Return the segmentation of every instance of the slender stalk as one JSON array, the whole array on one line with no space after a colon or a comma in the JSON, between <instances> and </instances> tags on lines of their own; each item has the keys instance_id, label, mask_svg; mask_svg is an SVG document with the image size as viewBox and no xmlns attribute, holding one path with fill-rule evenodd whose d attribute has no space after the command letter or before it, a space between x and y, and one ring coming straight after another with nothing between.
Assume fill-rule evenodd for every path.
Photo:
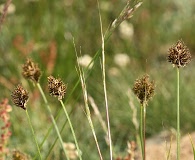
<instances>
[{"instance_id":1,"label":"slender stalk","mask_svg":"<svg viewBox=\"0 0 195 160\"><path fill-rule=\"evenodd\" d=\"M85 72L81 71L81 69L79 65L79 64L78 62L79 75L82 87L83 94L85 106L86 111L86 115L92 131L93 135L96 145L100 159L100 160L104 160L103 159L100 148L98 142L97 138L93 124L92 119L91 121L91 117L90 110L88 104L88 94L87 92L85 80L84 73ZM77 63L78 61L78 56L77 58ZM77 54L76 48L75 51Z\"/></svg>"},{"instance_id":2,"label":"slender stalk","mask_svg":"<svg viewBox=\"0 0 195 160\"><path fill-rule=\"evenodd\" d=\"M103 33L103 30L101 17L99 3L99 1L97 0L99 12L100 27L101 31L102 45L102 70L103 82L104 96L105 100L106 116L107 121L108 137L110 152L110 160L114 159L113 158L112 143L111 137L110 124L109 116L108 101L107 97L106 82L105 66L105 41Z\"/></svg>"},{"instance_id":3,"label":"slender stalk","mask_svg":"<svg viewBox=\"0 0 195 160\"><path fill-rule=\"evenodd\" d=\"M48 149L48 153L45 159L49 159L48 158L50 154L50 153L54 147L58 139L58 137L56 137L49 150ZM60 135L62 133L64 128L66 124L67 123L64 123L60 131ZM52 127L51 125L50 129ZM66 120L66 122L67 122L67 121Z\"/></svg>"},{"instance_id":4,"label":"slender stalk","mask_svg":"<svg viewBox=\"0 0 195 160\"><path fill-rule=\"evenodd\" d=\"M82 154L79 148L77 140L75 134L73 127L68 114L64 104L61 99L60 102L63 108L64 112L66 116L71 129L72 134L76 145L76 147L78 151L78 155L80 160L82 160L81 154Z\"/></svg>"},{"instance_id":5,"label":"slender stalk","mask_svg":"<svg viewBox=\"0 0 195 160\"><path fill-rule=\"evenodd\" d=\"M180 158L180 112L179 97L179 77L180 79L179 72L179 68L177 68L177 160L181 159Z\"/></svg>"},{"instance_id":6,"label":"slender stalk","mask_svg":"<svg viewBox=\"0 0 195 160\"><path fill-rule=\"evenodd\" d=\"M102 68L103 80L104 96L105 100L106 114L107 123L108 133L108 137L110 149L110 160L114 159L112 157L112 142L111 138L110 123L109 116L108 101L107 97L106 82L105 67L105 61L104 46L104 42L102 42ZM104 41L103 38L102 40Z\"/></svg>"},{"instance_id":7,"label":"slender stalk","mask_svg":"<svg viewBox=\"0 0 195 160\"><path fill-rule=\"evenodd\" d=\"M174 136L171 136L170 141L170 143L167 155L166 156L166 160L169 160L171 156L172 141L173 137Z\"/></svg>"},{"instance_id":8,"label":"slender stalk","mask_svg":"<svg viewBox=\"0 0 195 160\"><path fill-rule=\"evenodd\" d=\"M104 41L106 44L115 30L120 24L121 23L117 23L117 25L113 26L115 27L109 26L108 29L105 34L104 39ZM89 67L91 63L96 62L97 62L97 60L101 52L102 48L100 47L95 54L88 66ZM65 103L69 100L71 96L75 91L79 84L80 80L81 79L78 79L70 93L67 98ZM90 75L92 73L93 69L89 70L87 69L89 68L85 69L85 72L89 74L87 75ZM62 111L62 108L58 113L56 118L57 120ZM132 13L139 7L134 6L134 8L132 12ZM63 127L64 126L65 126L66 121L65 123L64 121ZM135 5L141 4L141 2L140 2L137 4ZM50 133L50 130L47 132ZM44 141L41 143L44 144ZM63 130L64 127L61 129ZM122 10L121 14L123 12ZM87 76L86 80L88 78ZM115 22L114 20L113 23ZM47 135L49 135L48 133Z\"/></svg>"},{"instance_id":9,"label":"slender stalk","mask_svg":"<svg viewBox=\"0 0 195 160\"><path fill-rule=\"evenodd\" d=\"M95 141L98 151L100 158L100 160L103 160L103 157L102 157L100 149L97 138L93 124L90 116L87 116L89 122L93 135Z\"/></svg>"},{"instance_id":10,"label":"slender stalk","mask_svg":"<svg viewBox=\"0 0 195 160\"><path fill-rule=\"evenodd\" d=\"M58 137L60 141L61 146L67 159L68 160L69 160L69 158L65 149L64 144L63 146L63 141L61 136L57 125L55 120L53 116L49 105L45 95L39 83L36 83L37 86L41 94L46 105L46 107L50 115L52 122L57 133Z\"/></svg>"},{"instance_id":11,"label":"slender stalk","mask_svg":"<svg viewBox=\"0 0 195 160\"><path fill-rule=\"evenodd\" d=\"M28 112L26 108L26 113L30 127L33 135L34 140L36 144L39 155L40 160L42 160L42 159L39 146L36 139L34 130L32 126L32 125Z\"/></svg>"},{"instance_id":12,"label":"slender stalk","mask_svg":"<svg viewBox=\"0 0 195 160\"><path fill-rule=\"evenodd\" d=\"M143 118L143 151L144 155L143 153L143 159L145 160L146 158L146 139L145 135L146 131L146 103L144 103L143 106L143 115L144 113Z\"/></svg>"},{"instance_id":13,"label":"slender stalk","mask_svg":"<svg viewBox=\"0 0 195 160\"><path fill-rule=\"evenodd\" d=\"M142 156L142 160L144 160L144 144L143 131L143 124L144 120L142 119L144 119L143 115L144 109L143 105L141 105L140 110L140 134L141 148Z\"/></svg>"}]
</instances>

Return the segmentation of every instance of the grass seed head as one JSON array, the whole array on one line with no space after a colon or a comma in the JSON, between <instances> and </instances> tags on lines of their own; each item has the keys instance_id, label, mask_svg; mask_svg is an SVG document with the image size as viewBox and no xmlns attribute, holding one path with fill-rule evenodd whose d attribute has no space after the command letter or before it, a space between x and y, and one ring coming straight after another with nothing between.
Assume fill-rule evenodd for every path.
<instances>
[{"instance_id":1,"label":"grass seed head","mask_svg":"<svg viewBox=\"0 0 195 160\"><path fill-rule=\"evenodd\" d=\"M155 89L154 81L151 81L150 83L149 76L150 75L144 75L143 77L136 80L134 85L133 90L134 94L138 97L139 100L142 105L145 103L147 104L148 100L149 100L153 97L154 93L154 87Z\"/></svg>"},{"instance_id":2,"label":"grass seed head","mask_svg":"<svg viewBox=\"0 0 195 160\"><path fill-rule=\"evenodd\" d=\"M48 79L48 84L49 92L51 96L58 97L58 100L62 100L62 99L64 96L66 92L67 87L68 86L64 84L61 79L57 79L52 76L49 76Z\"/></svg>"},{"instance_id":3,"label":"grass seed head","mask_svg":"<svg viewBox=\"0 0 195 160\"><path fill-rule=\"evenodd\" d=\"M25 77L23 78L29 79L36 83L38 83L39 79L41 75L41 72L38 66L38 64L35 64L31 59L27 59L25 64L22 66L23 70L22 75Z\"/></svg>"},{"instance_id":4,"label":"grass seed head","mask_svg":"<svg viewBox=\"0 0 195 160\"><path fill-rule=\"evenodd\" d=\"M11 95L13 103L18 107L22 108L22 109L26 110L26 104L29 98L29 96L27 90L25 90L19 83L16 88L14 90Z\"/></svg>"},{"instance_id":5,"label":"grass seed head","mask_svg":"<svg viewBox=\"0 0 195 160\"><path fill-rule=\"evenodd\" d=\"M190 64L191 58L192 60L191 55L189 50L182 40L178 40L176 44L175 44L171 47L170 47L168 52L169 52L168 56L167 58L168 62L172 63L173 65L179 68L179 67L183 67L187 65L189 62Z\"/></svg>"}]
</instances>

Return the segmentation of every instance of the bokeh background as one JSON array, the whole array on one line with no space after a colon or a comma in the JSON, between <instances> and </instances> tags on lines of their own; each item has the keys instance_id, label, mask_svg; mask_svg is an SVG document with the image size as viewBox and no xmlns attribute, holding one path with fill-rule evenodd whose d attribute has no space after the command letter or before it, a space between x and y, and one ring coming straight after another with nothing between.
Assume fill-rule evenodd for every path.
<instances>
[{"instance_id":1,"label":"bokeh background","mask_svg":"<svg viewBox=\"0 0 195 160\"><path fill-rule=\"evenodd\" d=\"M2 26L0 34L0 98L10 98L10 93L16 84L21 83L30 91L30 99L28 105L30 114L39 143L43 140L51 124L47 111L45 110L43 101L36 87L30 82L24 79L21 74L22 70L22 64L25 62L26 58L30 58L37 62L42 71L42 76L40 82L44 89L48 99L51 105L53 114L56 115L60 111L61 107L57 100L49 96L47 88L47 76L52 75L59 77L68 85L67 93L64 100L74 126L83 155L83 159L98 159L98 155L89 125L86 117L83 111L84 107L82 91L80 83L72 94L74 87L79 78L76 68L77 64L73 38L79 57L83 57L81 65L85 67L90 59L94 56L101 46L101 37L99 17L97 1L91 0L60 0L56 1L52 0L21 0L11 2L8 14ZM147 110L147 137L150 137L164 130L171 130L176 128L176 70L166 59L168 48L172 46L177 40L182 39L188 47L193 57L195 49L195 0L165 0L161 1L151 0L144 0L142 5L134 14L132 18L123 22L113 33L105 45L106 65L106 74L109 110L110 114L111 131L115 155L122 155L126 153L127 140L135 140L136 132L134 124L132 122L132 112L129 101L134 104L139 112L139 102L131 92L135 79L146 73L149 74L151 79L155 81L156 87L154 98L149 103ZM180 85L181 95L181 124L182 134L194 131L195 127L195 120L194 116L195 110L195 84L194 59L188 66L180 69L181 81ZM33 157L37 153L24 111L14 106L10 100L13 107L11 114L11 125L12 135L8 145L10 149L17 149ZM105 113L105 105L102 81L101 62L101 55L93 64L86 82L88 93L94 100L104 120L106 120ZM108 29L111 24L118 16L126 4L126 0L99 0L104 33ZM92 117L99 142L105 159L109 158L109 149L105 141L105 134L92 108ZM49 136L43 147L43 156L46 156L57 135L52 131ZM62 157L59 143L57 143L49 155L49 159L63 159ZM65 142L73 142L69 126L65 125L62 135ZM60 128L66 119L62 112L57 122ZM1 0L1 12L5 1ZM132 0L130 3L134 4L137 2ZM139 121L139 113L137 118Z\"/></svg>"}]
</instances>

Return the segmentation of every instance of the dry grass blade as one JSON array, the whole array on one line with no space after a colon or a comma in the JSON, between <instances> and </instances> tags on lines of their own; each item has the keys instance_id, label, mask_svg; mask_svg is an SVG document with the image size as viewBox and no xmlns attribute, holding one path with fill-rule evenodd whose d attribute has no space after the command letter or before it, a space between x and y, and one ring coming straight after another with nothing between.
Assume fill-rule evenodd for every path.
<instances>
[{"instance_id":1,"label":"dry grass blade","mask_svg":"<svg viewBox=\"0 0 195 160\"><path fill-rule=\"evenodd\" d=\"M73 41L74 46L77 59L78 68L77 72L78 71L79 76L81 83L83 94L84 101L85 105L85 110L88 121L91 128L92 132L96 145L100 159L100 160L104 160L103 159L100 149L99 145L95 131L91 117L91 115L88 103L88 97L86 85L85 81L85 77L84 73L79 64L77 53L76 47L75 45L74 38Z\"/></svg>"},{"instance_id":2,"label":"dry grass blade","mask_svg":"<svg viewBox=\"0 0 195 160\"><path fill-rule=\"evenodd\" d=\"M12 0L7 0L4 6L2 16L1 14L0 21L0 32L1 30L3 22L4 23L8 10L9 5L11 4Z\"/></svg>"},{"instance_id":3,"label":"dry grass blade","mask_svg":"<svg viewBox=\"0 0 195 160\"><path fill-rule=\"evenodd\" d=\"M166 160L169 160L171 155L171 151L172 143L173 136L171 136L170 145L166 156Z\"/></svg>"},{"instance_id":4,"label":"dry grass blade","mask_svg":"<svg viewBox=\"0 0 195 160\"><path fill-rule=\"evenodd\" d=\"M97 105L96 105L94 100L90 95L88 96L89 102L91 105L94 111L94 112L98 119L105 133L107 133L107 129L106 124L101 115Z\"/></svg>"},{"instance_id":5,"label":"dry grass blade","mask_svg":"<svg viewBox=\"0 0 195 160\"><path fill-rule=\"evenodd\" d=\"M106 85L106 80L105 65L105 49L104 51L105 45L103 31L101 16L100 12L99 1L97 0L99 13L100 27L101 31L102 45L102 74L103 82L103 86L105 101L106 114L107 126L108 130L107 135L108 133L108 138L110 150L110 160L114 159L111 157L113 157L112 144L111 134L110 127L109 113L108 104L107 92Z\"/></svg>"},{"instance_id":6,"label":"dry grass blade","mask_svg":"<svg viewBox=\"0 0 195 160\"><path fill-rule=\"evenodd\" d=\"M190 133L189 135L190 140L192 147L193 151L194 159L195 160L195 149Z\"/></svg>"}]
</instances>

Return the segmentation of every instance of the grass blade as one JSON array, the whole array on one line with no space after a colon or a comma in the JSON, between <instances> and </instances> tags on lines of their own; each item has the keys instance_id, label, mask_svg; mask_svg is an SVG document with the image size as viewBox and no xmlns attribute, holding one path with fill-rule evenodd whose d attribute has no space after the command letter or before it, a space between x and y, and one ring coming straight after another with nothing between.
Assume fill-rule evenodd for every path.
<instances>
[{"instance_id":1,"label":"grass blade","mask_svg":"<svg viewBox=\"0 0 195 160\"><path fill-rule=\"evenodd\" d=\"M190 135L189 133L189 135L190 140L192 147L193 151L194 159L195 160L195 149L194 144Z\"/></svg>"}]
</instances>

